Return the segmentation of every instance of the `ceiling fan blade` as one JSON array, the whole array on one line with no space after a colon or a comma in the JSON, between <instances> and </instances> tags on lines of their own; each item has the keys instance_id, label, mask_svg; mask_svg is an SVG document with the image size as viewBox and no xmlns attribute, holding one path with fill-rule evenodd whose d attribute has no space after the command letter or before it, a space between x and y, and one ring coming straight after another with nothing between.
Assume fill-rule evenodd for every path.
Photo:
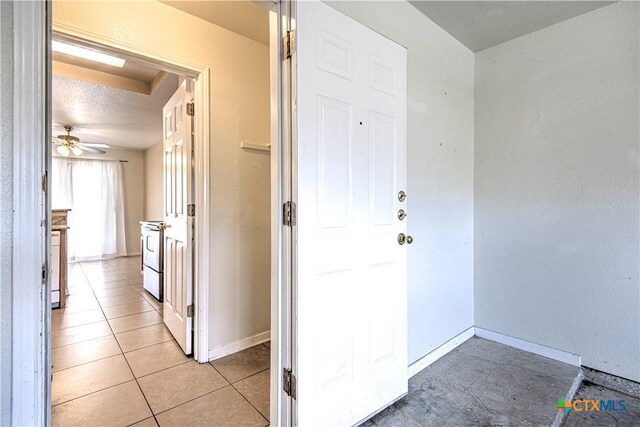
<instances>
[{"instance_id":1,"label":"ceiling fan blade","mask_svg":"<svg viewBox=\"0 0 640 427\"><path fill-rule=\"evenodd\" d=\"M88 147L99 148L107 149L111 148L110 145L101 143L83 143L81 144Z\"/></svg>"},{"instance_id":2,"label":"ceiling fan blade","mask_svg":"<svg viewBox=\"0 0 640 427\"><path fill-rule=\"evenodd\" d=\"M76 145L83 150L88 152L104 154L106 153L105 151L95 148L87 146L84 144L80 143Z\"/></svg>"}]
</instances>

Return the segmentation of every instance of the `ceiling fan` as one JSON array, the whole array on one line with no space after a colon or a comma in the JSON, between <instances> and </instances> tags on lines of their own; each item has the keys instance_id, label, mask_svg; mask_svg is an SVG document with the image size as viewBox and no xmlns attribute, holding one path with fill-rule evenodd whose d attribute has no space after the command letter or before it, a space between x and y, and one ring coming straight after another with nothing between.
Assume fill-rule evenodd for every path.
<instances>
[{"instance_id":1,"label":"ceiling fan","mask_svg":"<svg viewBox=\"0 0 640 427\"><path fill-rule=\"evenodd\" d=\"M102 149L107 149L111 147L107 144L89 143L81 143L79 138L71 135L73 127L65 124L64 128L68 134L64 135L59 135L53 138L53 143L58 153L66 158L72 154L75 156L80 156L85 151L93 153L103 154L107 153Z\"/></svg>"}]
</instances>

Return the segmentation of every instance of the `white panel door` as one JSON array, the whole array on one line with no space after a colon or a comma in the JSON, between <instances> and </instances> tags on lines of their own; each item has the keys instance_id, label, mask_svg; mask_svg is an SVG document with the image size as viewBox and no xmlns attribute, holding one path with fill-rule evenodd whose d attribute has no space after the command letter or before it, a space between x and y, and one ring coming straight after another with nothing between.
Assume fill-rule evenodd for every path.
<instances>
[{"instance_id":1,"label":"white panel door","mask_svg":"<svg viewBox=\"0 0 640 427\"><path fill-rule=\"evenodd\" d=\"M297 2L297 172L297 339L297 425L347 426L356 424L407 393L407 308L406 245L398 245L398 233L406 233L406 222L398 219L398 211L407 207L398 198L399 191L406 189L406 49L320 2Z\"/></svg>"},{"instance_id":2,"label":"white panel door","mask_svg":"<svg viewBox=\"0 0 640 427\"><path fill-rule=\"evenodd\" d=\"M192 175L191 171L192 151L192 117L187 114L187 105L192 99L192 81L187 79L182 84L163 109L163 122L164 164L163 168L164 184L164 219L165 223L164 238L164 292L163 314L164 322L186 354L192 354L192 324L193 318L188 315L188 307L193 301L192 237L193 233L193 217L188 215L188 205L192 203Z\"/></svg>"}]
</instances>

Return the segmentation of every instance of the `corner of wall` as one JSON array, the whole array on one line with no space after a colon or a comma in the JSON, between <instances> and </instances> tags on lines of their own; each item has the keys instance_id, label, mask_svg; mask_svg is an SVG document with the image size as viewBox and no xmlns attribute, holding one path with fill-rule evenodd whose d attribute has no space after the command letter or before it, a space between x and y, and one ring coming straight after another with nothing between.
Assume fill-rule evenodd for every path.
<instances>
[{"instance_id":1,"label":"corner of wall","mask_svg":"<svg viewBox=\"0 0 640 427\"><path fill-rule=\"evenodd\" d=\"M13 285L12 274L13 178L13 101L13 2L0 1L0 23L1 27L0 38L0 154L0 292L2 296L0 300L0 353L0 376L2 380L0 386L0 425L10 425L12 418L12 302Z\"/></svg>"},{"instance_id":2,"label":"corner of wall","mask_svg":"<svg viewBox=\"0 0 640 427\"><path fill-rule=\"evenodd\" d=\"M475 278L476 274L475 270L476 266L475 257L476 227L475 214L476 192L475 184L476 182L476 106L476 68L477 54L473 53L473 95L472 99L473 117L472 157L472 226L472 245L471 243L472 251L472 324L476 327L476 312L475 307L476 297L475 299L476 282Z\"/></svg>"}]
</instances>

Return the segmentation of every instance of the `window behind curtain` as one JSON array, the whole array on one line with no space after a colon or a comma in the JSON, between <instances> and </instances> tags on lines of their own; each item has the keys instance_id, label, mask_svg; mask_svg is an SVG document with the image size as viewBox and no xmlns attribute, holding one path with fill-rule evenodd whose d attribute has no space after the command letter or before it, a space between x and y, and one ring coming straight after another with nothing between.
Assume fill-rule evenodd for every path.
<instances>
[{"instance_id":1,"label":"window behind curtain","mask_svg":"<svg viewBox=\"0 0 640 427\"><path fill-rule=\"evenodd\" d=\"M69 238L69 259L84 260L110 258L126 255L126 242L124 220L124 191L122 167L119 161L110 161L79 159L54 158L52 170L52 209L71 209L68 220L70 228L68 232Z\"/></svg>"}]
</instances>

